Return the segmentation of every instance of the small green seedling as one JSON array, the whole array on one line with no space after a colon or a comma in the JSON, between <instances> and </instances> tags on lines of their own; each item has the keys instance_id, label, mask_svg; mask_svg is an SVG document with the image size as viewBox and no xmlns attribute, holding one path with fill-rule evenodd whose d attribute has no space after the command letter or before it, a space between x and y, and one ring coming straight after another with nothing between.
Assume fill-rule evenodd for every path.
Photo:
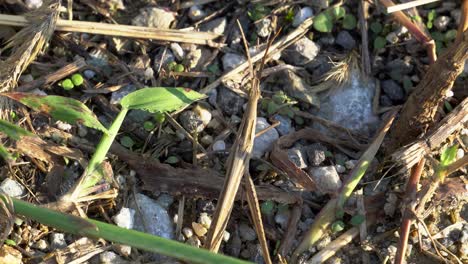
<instances>
[{"instance_id":1,"label":"small green seedling","mask_svg":"<svg viewBox=\"0 0 468 264\"><path fill-rule=\"evenodd\" d=\"M149 121L145 121L143 125L143 126L146 131L151 131L155 128L155 124L153 122Z\"/></svg>"},{"instance_id":2,"label":"small green seedling","mask_svg":"<svg viewBox=\"0 0 468 264\"><path fill-rule=\"evenodd\" d=\"M161 124L165 121L165 117L164 113L158 112L157 111L154 115L154 119L155 119L157 123Z\"/></svg>"},{"instance_id":3,"label":"small green seedling","mask_svg":"<svg viewBox=\"0 0 468 264\"><path fill-rule=\"evenodd\" d=\"M261 212L266 215L273 215L275 208L275 202L271 200L266 200L268 201L264 201L261 205Z\"/></svg>"},{"instance_id":4,"label":"small green seedling","mask_svg":"<svg viewBox=\"0 0 468 264\"><path fill-rule=\"evenodd\" d=\"M333 233L337 233L343 231L345 227L345 225L343 221L339 220L337 221L335 221L331 226L331 230Z\"/></svg>"},{"instance_id":5,"label":"small green seedling","mask_svg":"<svg viewBox=\"0 0 468 264\"><path fill-rule=\"evenodd\" d=\"M373 44L374 50L378 50L384 48L386 44L386 39L380 36L377 36L374 40Z\"/></svg>"},{"instance_id":6,"label":"small green seedling","mask_svg":"<svg viewBox=\"0 0 468 264\"><path fill-rule=\"evenodd\" d=\"M382 32L383 28L382 24L379 22L375 22L377 21L370 23L370 28L373 33L378 34L381 32Z\"/></svg>"},{"instance_id":7,"label":"small green seedling","mask_svg":"<svg viewBox=\"0 0 468 264\"><path fill-rule=\"evenodd\" d=\"M73 82L74 86L81 86L83 84L84 80L82 76L83 75L76 73L78 74L73 74L71 78L72 82Z\"/></svg>"},{"instance_id":8,"label":"small green seedling","mask_svg":"<svg viewBox=\"0 0 468 264\"><path fill-rule=\"evenodd\" d=\"M343 28L349 30L350 30L354 29L357 25L357 21L354 15L350 14L346 14L343 19L342 24Z\"/></svg>"},{"instance_id":9,"label":"small green seedling","mask_svg":"<svg viewBox=\"0 0 468 264\"><path fill-rule=\"evenodd\" d=\"M351 218L350 223L354 226L358 226L362 224L365 220L365 216L360 214L356 214L358 215L355 215Z\"/></svg>"},{"instance_id":10,"label":"small green seedling","mask_svg":"<svg viewBox=\"0 0 468 264\"><path fill-rule=\"evenodd\" d=\"M74 88L74 84L73 84L72 80L67 78L68 79L63 80L60 84L64 90L70 90Z\"/></svg>"},{"instance_id":11,"label":"small green seedling","mask_svg":"<svg viewBox=\"0 0 468 264\"><path fill-rule=\"evenodd\" d=\"M177 64L174 68L174 72L184 72L185 68L182 64Z\"/></svg>"},{"instance_id":12,"label":"small green seedling","mask_svg":"<svg viewBox=\"0 0 468 264\"><path fill-rule=\"evenodd\" d=\"M133 147L135 143L132 138L128 136L125 136L120 139L120 143L125 147L127 148L131 148Z\"/></svg>"},{"instance_id":13,"label":"small green seedling","mask_svg":"<svg viewBox=\"0 0 468 264\"><path fill-rule=\"evenodd\" d=\"M313 25L314 29L320 32L327 33L332 32L333 28L333 19L332 15L329 14L329 12L322 12L316 16L315 17L313 23Z\"/></svg>"},{"instance_id":14,"label":"small green seedling","mask_svg":"<svg viewBox=\"0 0 468 264\"><path fill-rule=\"evenodd\" d=\"M287 12L285 16L285 21L289 23L293 22L294 18L295 15L294 10L293 8L290 8Z\"/></svg>"},{"instance_id":15,"label":"small green seedling","mask_svg":"<svg viewBox=\"0 0 468 264\"><path fill-rule=\"evenodd\" d=\"M170 164L175 164L179 162L179 158L175 156L169 156L165 161L165 163Z\"/></svg>"},{"instance_id":16,"label":"small green seedling","mask_svg":"<svg viewBox=\"0 0 468 264\"><path fill-rule=\"evenodd\" d=\"M255 4L252 8L247 11L247 14L252 21L256 21L259 20L263 18L269 14L271 10L267 7L261 4Z\"/></svg>"},{"instance_id":17,"label":"small green seedling","mask_svg":"<svg viewBox=\"0 0 468 264\"><path fill-rule=\"evenodd\" d=\"M433 25L433 21L434 21L436 16L436 12L435 10L431 10L428 14L428 20L426 24L426 25L428 29L432 29Z\"/></svg>"},{"instance_id":18,"label":"small green seedling","mask_svg":"<svg viewBox=\"0 0 468 264\"><path fill-rule=\"evenodd\" d=\"M338 20L344 18L346 14L346 10L342 7L335 7L331 9L331 14L335 20Z\"/></svg>"}]
</instances>

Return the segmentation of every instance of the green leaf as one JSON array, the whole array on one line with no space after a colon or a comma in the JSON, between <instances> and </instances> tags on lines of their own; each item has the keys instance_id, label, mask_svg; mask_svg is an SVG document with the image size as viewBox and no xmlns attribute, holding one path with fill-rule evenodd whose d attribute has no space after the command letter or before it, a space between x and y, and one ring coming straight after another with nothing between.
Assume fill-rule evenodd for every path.
<instances>
[{"instance_id":1,"label":"green leaf","mask_svg":"<svg viewBox=\"0 0 468 264\"><path fill-rule=\"evenodd\" d=\"M314 18L313 25L314 29L320 32L331 32L333 28L333 20L331 16L331 15L326 12L323 12L319 14Z\"/></svg>"},{"instance_id":2,"label":"green leaf","mask_svg":"<svg viewBox=\"0 0 468 264\"><path fill-rule=\"evenodd\" d=\"M443 41L445 38L444 34L442 34L442 33L438 31L433 31L435 32L431 32L431 34L432 38L436 41Z\"/></svg>"},{"instance_id":3,"label":"green leaf","mask_svg":"<svg viewBox=\"0 0 468 264\"><path fill-rule=\"evenodd\" d=\"M157 122L160 124L161 124L165 121L165 117L164 113L158 112L156 112L154 116L154 118L156 121Z\"/></svg>"},{"instance_id":4,"label":"green leaf","mask_svg":"<svg viewBox=\"0 0 468 264\"><path fill-rule=\"evenodd\" d=\"M120 144L121 142L122 146L129 148L133 147L133 146L135 143L132 138L128 136L125 136L120 139Z\"/></svg>"},{"instance_id":5,"label":"green leaf","mask_svg":"<svg viewBox=\"0 0 468 264\"><path fill-rule=\"evenodd\" d=\"M364 222L365 218L365 216L360 214L356 215L355 215L351 218L350 223L354 226L358 226Z\"/></svg>"},{"instance_id":6,"label":"green leaf","mask_svg":"<svg viewBox=\"0 0 468 264\"><path fill-rule=\"evenodd\" d=\"M379 22L373 22L370 24L370 28L373 33L378 34L382 31L383 27L381 23Z\"/></svg>"},{"instance_id":7,"label":"green leaf","mask_svg":"<svg viewBox=\"0 0 468 264\"><path fill-rule=\"evenodd\" d=\"M346 14L346 10L342 7L333 7L335 8L331 9L331 14L335 20L337 20L343 18Z\"/></svg>"},{"instance_id":8,"label":"green leaf","mask_svg":"<svg viewBox=\"0 0 468 264\"><path fill-rule=\"evenodd\" d=\"M446 102L445 100L444 105L448 111L449 112L453 111L453 108L451 104L447 101Z\"/></svg>"},{"instance_id":9,"label":"green leaf","mask_svg":"<svg viewBox=\"0 0 468 264\"><path fill-rule=\"evenodd\" d=\"M154 123L150 121L145 121L143 125L143 126L146 131L150 131L154 129L155 127Z\"/></svg>"},{"instance_id":10,"label":"green leaf","mask_svg":"<svg viewBox=\"0 0 468 264\"><path fill-rule=\"evenodd\" d=\"M4 159L5 161L9 163L15 160L14 159L14 158L8 151L4 146L4 145L0 143L0 157Z\"/></svg>"},{"instance_id":11,"label":"green leaf","mask_svg":"<svg viewBox=\"0 0 468 264\"><path fill-rule=\"evenodd\" d=\"M144 88L131 93L123 98L120 103L124 108L131 109L138 109L147 111L153 113L159 112L162 113L177 110L187 106L196 101L206 97L206 96L188 88L173 88L155 87L153 88Z\"/></svg>"},{"instance_id":12,"label":"green leaf","mask_svg":"<svg viewBox=\"0 0 468 264\"><path fill-rule=\"evenodd\" d=\"M432 10L428 13L428 21L432 21L434 20L436 15L436 11L434 9Z\"/></svg>"},{"instance_id":13,"label":"green leaf","mask_svg":"<svg viewBox=\"0 0 468 264\"><path fill-rule=\"evenodd\" d=\"M343 21L343 28L346 29L351 30L355 28L357 24L357 21L354 15L350 14L348 14L344 16Z\"/></svg>"},{"instance_id":14,"label":"green leaf","mask_svg":"<svg viewBox=\"0 0 468 264\"><path fill-rule=\"evenodd\" d=\"M380 36L379 36L375 38L373 44L374 49L376 50L384 48L386 44L386 39Z\"/></svg>"},{"instance_id":15,"label":"green leaf","mask_svg":"<svg viewBox=\"0 0 468 264\"><path fill-rule=\"evenodd\" d=\"M166 159L165 163L171 164L175 164L179 162L179 158L175 156L170 156Z\"/></svg>"},{"instance_id":16,"label":"green leaf","mask_svg":"<svg viewBox=\"0 0 468 264\"><path fill-rule=\"evenodd\" d=\"M108 131L98 120L94 113L85 105L79 101L74 99L60 96L44 96L28 93L3 93L2 95L6 96L27 106L32 109L49 115L54 119L73 124L79 123L91 128L97 129L108 134Z\"/></svg>"},{"instance_id":17,"label":"green leaf","mask_svg":"<svg viewBox=\"0 0 468 264\"><path fill-rule=\"evenodd\" d=\"M444 38L445 42L449 42L455 39L457 34L457 30L456 29L453 29L449 30L445 33Z\"/></svg>"},{"instance_id":18,"label":"green leaf","mask_svg":"<svg viewBox=\"0 0 468 264\"><path fill-rule=\"evenodd\" d=\"M441 154L440 161L440 166L444 167L449 165L455 161L458 147L458 145L454 145L454 146L444 149Z\"/></svg>"},{"instance_id":19,"label":"green leaf","mask_svg":"<svg viewBox=\"0 0 468 264\"><path fill-rule=\"evenodd\" d=\"M340 220L339 220L337 221L336 221L332 224L331 229L333 233L336 233L341 231L344 230L345 226L344 222Z\"/></svg>"},{"instance_id":20,"label":"green leaf","mask_svg":"<svg viewBox=\"0 0 468 264\"><path fill-rule=\"evenodd\" d=\"M261 205L261 212L266 215L272 215L274 212L275 206L275 202L271 200L266 200L268 201L264 201Z\"/></svg>"},{"instance_id":21,"label":"green leaf","mask_svg":"<svg viewBox=\"0 0 468 264\"><path fill-rule=\"evenodd\" d=\"M14 140L18 140L23 136L35 136L34 134L24 129L19 126L12 124L11 123L4 120L0 119L0 131L4 133L9 137Z\"/></svg>"},{"instance_id":22,"label":"green leaf","mask_svg":"<svg viewBox=\"0 0 468 264\"><path fill-rule=\"evenodd\" d=\"M303 125L304 123L304 119L302 117L298 116L294 116L294 120L297 125Z\"/></svg>"},{"instance_id":23,"label":"green leaf","mask_svg":"<svg viewBox=\"0 0 468 264\"><path fill-rule=\"evenodd\" d=\"M267 111L269 115L271 115L277 112L279 108L279 105L274 102L275 101L270 101L268 104Z\"/></svg>"}]
</instances>

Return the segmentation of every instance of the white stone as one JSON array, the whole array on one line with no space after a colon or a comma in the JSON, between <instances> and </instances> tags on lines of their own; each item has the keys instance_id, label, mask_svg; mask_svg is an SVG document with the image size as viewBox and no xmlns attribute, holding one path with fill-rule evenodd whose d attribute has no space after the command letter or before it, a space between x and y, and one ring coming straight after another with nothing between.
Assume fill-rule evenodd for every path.
<instances>
[{"instance_id":1,"label":"white stone","mask_svg":"<svg viewBox=\"0 0 468 264\"><path fill-rule=\"evenodd\" d=\"M343 173L347 170L346 169L344 166L337 164L336 163L335 168L338 173Z\"/></svg>"},{"instance_id":2,"label":"white stone","mask_svg":"<svg viewBox=\"0 0 468 264\"><path fill-rule=\"evenodd\" d=\"M264 38L269 36L268 35L270 34L271 30L271 20L268 18L264 18L258 23L256 23L256 29L257 35Z\"/></svg>"},{"instance_id":3,"label":"white stone","mask_svg":"<svg viewBox=\"0 0 468 264\"><path fill-rule=\"evenodd\" d=\"M287 153L288 155L289 160L295 164L298 168L303 169L307 167L308 166L305 160L305 156L302 150L298 148L291 148L293 149L289 149Z\"/></svg>"},{"instance_id":4,"label":"white stone","mask_svg":"<svg viewBox=\"0 0 468 264\"><path fill-rule=\"evenodd\" d=\"M185 227L182 230L182 232L187 239L193 236L193 230L191 228Z\"/></svg>"},{"instance_id":5,"label":"white stone","mask_svg":"<svg viewBox=\"0 0 468 264\"><path fill-rule=\"evenodd\" d=\"M210 216L206 213L201 213L199 219L199 223L203 225L205 228L209 229L211 225L212 220Z\"/></svg>"},{"instance_id":6,"label":"white stone","mask_svg":"<svg viewBox=\"0 0 468 264\"><path fill-rule=\"evenodd\" d=\"M225 72L229 71L233 69L240 64L246 61L245 57L241 55L234 53L226 53L222 58L222 60L223 68Z\"/></svg>"},{"instance_id":7,"label":"white stone","mask_svg":"<svg viewBox=\"0 0 468 264\"><path fill-rule=\"evenodd\" d=\"M394 32L390 32L386 37L387 42L391 44L395 44L398 43L399 39L396 33Z\"/></svg>"},{"instance_id":8,"label":"white stone","mask_svg":"<svg viewBox=\"0 0 468 264\"><path fill-rule=\"evenodd\" d=\"M99 255L99 259L100 263L105 264L120 264L127 263L127 262L123 260L120 256L115 253L111 251L105 251Z\"/></svg>"},{"instance_id":9,"label":"white stone","mask_svg":"<svg viewBox=\"0 0 468 264\"><path fill-rule=\"evenodd\" d=\"M140 9L140 14L132 19L132 24L136 26L151 27L162 29L168 29L173 21L175 20L175 13L161 8L150 7L148 8L144 8Z\"/></svg>"},{"instance_id":10,"label":"white stone","mask_svg":"<svg viewBox=\"0 0 468 264\"><path fill-rule=\"evenodd\" d=\"M345 162L345 165L346 169L350 170L354 169L358 162L358 160L349 160Z\"/></svg>"},{"instance_id":11,"label":"white stone","mask_svg":"<svg viewBox=\"0 0 468 264\"><path fill-rule=\"evenodd\" d=\"M122 207L119 212L119 213L114 216L113 219L114 222L117 226L122 227L128 229L132 229L134 225L135 210L129 208L123 207Z\"/></svg>"},{"instance_id":12,"label":"white stone","mask_svg":"<svg viewBox=\"0 0 468 264\"><path fill-rule=\"evenodd\" d=\"M57 121L56 124L57 128L64 131L68 131L71 130L72 126L69 124L65 122L61 121Z\"/></svg>"},{"instance_id":13,"label":"white stone","mask_svg":"<svg viewBox=\"0 0 468 264\"><path fill-rule=\"evenodd\" d=\"M223 240L224 242L228 242L230 238L230 233L229 232L225 230L223 234Z\"/></svg>"},{"instance_id":14,"label":"white stone","mask_svg":"<svg viewBox=\"0 0 468 264\"><path fill-rule=\"evenodd\" d=\"M8 195L9 196L18 198L24 195L25 193L25 188L19 183L9 178L6 178L0 185L0 192L2 192Z\"/></svg>"},{"instance_id":15,"label":"white stone","mask_svg":"<svg viewBox=\"0 0 468 264\"><path fill-rule=\"evenodd\" d=\"M206 108L200 105L197 105L197 106L193 108L193 112L198 115L204 126L207 126L210 121L211 121L212 117L212 115L210 111Z\"/></svg>"},{"instance_id":16,"label":"white stone","mask_svg":"<svg viewBox=\"0 0 468 264\"><path fill-rule=\"evenodd\" d=\"M50 238L50 246L52 250L64 248L68 245L67 244L65 239L65 235L62 233L51 233Z\"/></svg>"},{"instance_id":17,"label":"white stone","mask_svg":"<svg viewBox=\"0 0 468 264\"><path fill-rule=\"evenodd\" d=\"M312 167L309 171L310 176L311 176L317 185L320 190L327 193L335 193L342 187L342 182L334 166L326 166L322 167Z\"/></svg>"},{"instance_id":18,"label":"white stone","mask_svg":"<svg viewBox=\"0 0 468 264\"><path fill-rule=\"evenodd\" d=\"M434 26L440 31L445 31L447 28L450 22L451 18L448 16L438 16L440 17L436 17L434 21Z\"/></svg>"},{"instance_id":19,"label":"white stone","mask_svg":"<svg viewBox=\"0 0 468 264\"><path fill-rule=\"evenodd\" d=\"M41 0L25 0L25 6L29 9L37 9L41 7L43 3L43 1Z\"/></svg>"},{"instance_id":20,"label":"white stone","mask_svg":"<svg viewBox=\"0 0 468 264\"><path fill-rule=\"evenodd\" d=\"M312 8L308 7L303 7L300 11L296 13L293 21L292 24L294 27L298 27L301 24L307 19L313 16L313 12Z\"/></svg>"},{"instance_id":21,"label":"white stone","mask_svg":"<svg viewBox=\"0 0 468 264\"><path fill-rule=\"evenodd\" d=\"M183 60L184 56L184 51L181 46L177 43L171 43L170 46L170 48L173 53L178 60Z\"/></svg>"},{"instance_id":22,"label":"white stone","mask_svg":"<svg viewBox=\"0 0 468 264\"><path fill-rule=\"evenodd\" d=\"M199 7L201 6L195 5L189 8L188 14L189 18L193 21L197 21L206 16L206 12Z\"/></svg>"}]
</instances>

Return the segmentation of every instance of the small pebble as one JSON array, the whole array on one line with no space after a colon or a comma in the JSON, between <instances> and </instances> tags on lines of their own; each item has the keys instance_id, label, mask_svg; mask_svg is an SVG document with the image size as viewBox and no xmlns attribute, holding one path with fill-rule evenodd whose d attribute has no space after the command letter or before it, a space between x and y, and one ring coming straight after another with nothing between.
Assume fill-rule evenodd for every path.
<instances>
[{"instance_id":1,"label":"small pebble","mask_svg":"<svg viewBox=\"0 0 468 264\"><path fill-rule=\"evenodd\" d=\"M198 223L194 222L192 222L192 227L195 233L198 237L202 237L206 234L208 230L202 225Z\"/></svg>"},{"instance_id":2,"label":"small pebble","mask_svg":"<svg viewBox=\"0 0 468 264\"><path fill-rule=\"evenodd\" d=\"M192 229L188 227L184 227L182 230L182 232L187 239L191 238L193 235L193 231Z\"/></svg>"},{"instance_id":3,"label":"small pebble","mask_svg":"<svg viewBox=\"0 0 468 264\"><path fill-rule=\"evenodd\" d=\"M128 229L132 229L134 225L135 210L129 208L123 207L118 211L120 212L113 217L114 224L115 222L117 226L122 227Z\"/></svg>"},{"instance_id":4,"label":"small pebble","mask_svg":"<svg viewBox=\"0 0 468 264\"><path fill-rule=\"evenodd\" d=\"M302 7L300 11L296 13L294 19L292 23L293 27L297 27L301 24L307 19L313 16L313 12L312 8L308 7Z\"/></svg>"},{"instance_id":5,"label":"small pebble","mask_svg":"<svg viewBox=\"0 0 468 264\"><path fill-rule=\"evenodd\" d=\"M219 140L215 142L214 143L212 147L213 151L224 151L226 149L226 145L224 141L223 140Z\"/></svg>"},{"instance_id":6,"label":"small pebble","mask_svg":"<svg viewBox=\"0 0 468 264\"><path fill-rule=\"evenodd\" d=\"M234 53L226 53L222 58L222 62L223 68L225 72L229 71L233 69L240 64L246 61L246 59L244 56Z\"/></svg>"},{"instance_id":7,"label":"small pebble","mask_svg":"<svg viewBox=\"0 0 468 264\"><path fill-rule=\"evenodd\" d=\"M343 173L347 170L346 169L344 166L337 164L336 163L335 168L338 173Z\"/></svg>"},{"instance_id":8,"label":"small pebble","mask_svg":"<svg viewBox=\"0 0 468 264\"><path fill-rule=\"evenodd\" d=\"M175 20L175 13L165 9L161 8L151 7L146 8L139 9L139 15L132 19L132 24L136 26L151 27L162 29L168 29L173 21Z\"/></svg>"},{"instance_id":9,"label":"small pebble","mask_svg":"<svg viewBox=\"0 0 468 264\"><path fill-rule=\"evenodd\" d=\"M358 162L358 160L349 160L345 162L345 165L346 169L350 170L354 169Z\"/></svg>"},{"instance_id":10,"label":"small pebble","mask_svg":"<svg viewBox=\"0 0 468 264\"><path fill-rule=\"evenodd\" d=\"M194 247L199 248L201 246L201 242L198 237L194 236L193 236L189 238L188 238L186 242L186 244L190 245Z\"/></svg>"},{"instance_id":11,"label":"small pebble","mask_svg":"<svg viewBox=\"0 0 468 264\"><path fill-rule=\"evenodd\" d=\"M434 22L434 26L440 31L445 31L447 28L450 22L451 18L447 16L439 16L435 18Z\"/></svg>"},{"instance_id":12,"label":"small pebble","mask_svg":"<svg viewBox=\"0 0 468 264\"><path fill-rule=\"evenodd\" d=\"M91 79L95 77L96 75L96 73L94 71L90 70L85 70L83 73L86 79Z\"/></svg>"},{"instance_id":13,"label":"small pebble","mask_svg":"<svg viewBox=\"0 0 468 264\"><path fill-rule=\"evenodd\" d=\"M312 167L309 171L309 175L313 178L320 190L327 193L335 193L342 187L342 182L334 166L326 166L324 167Z\"/></svg>"},{"instance_id":14,"label":"small pebble","mask_svg":"<svg viewBox=\"0 0 468 264\"><path fill-rule=\"evenodd\" d=\"M168 209L170 206L174 201L174 197L168 194L164 193L157 198L156 202L162 206L163 208Z\"/></svg>"},{"instance_id":15,"label":"small pebble","mask_svg":"<svg viewBox=\"0 0 468 264\"><path fill-rule=\"evenodd\" d=\"M41 7L43 3L43 1L41 0L25 0L24 2L25 6L29 9L37 9Z\"/></svg>"},{"instance_id":16,"label":"small pebble","mask_svg":"<svg viewBox=\"0 0 468 264\"><path fill-rule=\"evenodd\" d=\"M69 124L65 122L61 121L57 121L56 124L57 128L64 131L68 131L71 130L72 126Z\"/></svg>"},{"instance_id":17,"label":"small pebble","mask_svg":"<svg viewBox=\"0 0 468 264\"><path fill-rule=\"evenodd\" d=\"M206 146L209 145L211 145L213 142L213 137L210 135L204 135L200 140L201 143Z\"/></svg>"},{"instance_id":18,"label":"small pebble","mask_svg":"<svg viewBox=\"0 0 468 264\"><path fill-rule=\"evenodd\" d=\"M199 223L205 227L205 228L209 229L211 225L212 220L210 216L206 213L201 213L199 219Z\"/></svg>"},{"instance_id":19,"label":"small pebble","mask_svg":"<svg viewBox=\"0 0 468 264\"><path fill-rule=\"evenodd\" d=\"M184 52L181 46L177 43L174 42L170 44L170 48L173 53L178 60L183 60L184 56Z\"/></svg>"},{"instance_id":20,"label":"small pebble","mask_svg":"<svg viewBox=\"0 0 468 264\"><path fill-rule=\"evenodd\" d=\"M256 24L257 35L261 37L265 38L270 34L271 30L271 19L267 18L265 18L260 21L260 22Z\"/></svg>"},{"instance_id":21,"label":"small pebble","mask_svg":"<svg viewBox=\"0 0 468 264\"><path fill-rule=\"evenodd\" d=\"M65 239L65 235L62 233L51 233L50 236L50 246L52 250L64 248L67 246L66 240Z\"/></svg>"},{"instance_id":22,"label":"small pebble","mask_svg":"<svg viewBox=\"0 0 468 264\"><path fill-rule=\"evenodd\" d=\"M398 43L399 39L396 33L394 32L390 32L386 37L387 42L391 44L395 44Z\"/></svg>"},{"instance_id":23,"label":"small pebble","mask_svg":"<svg viewBox=\"0 0 468 264\"><path fill-rule=\"evenodd\" d=\"M225 230L223 234L223 240L224 242L228 242L230 238L230 233L229 232Z\"/></svg>"},{"instance_id":24,"label":"small pebble","mask_svg":"<svg viewBox=\"0 0 468 264\"><path fill-rule=\"evenodd\" d=\"M303 169L307 167L307 164L305 160L305 156L302 150L298 148L293 148L288 150L288 156L289 160L293 162L298 168Z\"/></svg>"},{"instance_id":25,"label":"small pebble","mask_svg":"<svg viewBox=\"0 0 468 264\"><path fill-rule=\"evenodd\" d=\"M25 188L19 183L9 178L6 178L0 185L0 191L8 195L9 196L18 198L24 195L25 191Z\"/></svg>"},{"instance_id":26,"label":"small pebble","mask_svg":"<svg viewBox=\"0 0 468 264\"><path fill-rule=\"evenodd\" d=\"M240 236L243 241L252 241L256 239L256 233L254 229L253 229L245 223L241 223L239 226L239 232Z\"/></svg>"},{"instance_id":27,"label":"small pebble","mask_svg":"<svg viewBox=\"0 0 468 264\"><path fill-rule=\"evenodd\" d=\"M47 249L49 247L48 243L44 239L40 239L40 240L35 243L34 243L33 247L37 249L42 250L42 251Z\"/></svg>"},{"instance_id":28,"label":"small pebble","mask_svg":"<svg viewBox=\"0 0 468 264\"><path fill-rule=\"evenodd\" d=\"M201 19L206 16L206 12L201 9L200 6L196 5L193 6L189 8L188 14L189 18L193 21L197 21Z\"/></svg>"},{"instance_id":29,"label":"small pebble","mask_svg":"<svg viewBox=\"0 0 468 264\"><path fill-rule=\"evenodd\" d=\"M463 149L462 148L458 148L457 150L456 157L457 160L463 158L465 154Z\"/></svg>"},{"instance_id":30,"label":"small pebble","mask_svg":"<svg viewBox=\"0 0 468 264\"><path fill-rule=\"evenodd\" d=\"M294 131L294 128L292 128L292 123L291 119L282 115L277 114L277 115L273 116L275 117L273 118L281 123L276 127L276 129L281 136L286 135Z\"/></svg>"},{"instance_id":31,"label":"small pebble","mask_svg":"<svg viewBox=\"0 0 468 264\"><path fill-rule=\"evenodd\" d=\"M112 251L105 251L99 255L99 260L101 264L121 264L126 262L118 255Z\"/></svg>"}]
</instances>

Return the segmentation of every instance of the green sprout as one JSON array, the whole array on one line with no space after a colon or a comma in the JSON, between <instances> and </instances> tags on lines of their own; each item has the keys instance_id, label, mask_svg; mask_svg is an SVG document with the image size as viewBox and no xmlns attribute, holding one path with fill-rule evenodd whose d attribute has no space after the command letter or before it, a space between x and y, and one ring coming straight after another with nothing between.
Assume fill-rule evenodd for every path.
<instances>
[{"instance_id":1,"label":"green sprout","mask_svg":"<svg viewBox=\"0 0 468 264\"><path fill-rule=\"evenodd\" d=\"M67 78L68 79L63 80L60 84L64 90L70 90L74 88L74 84L73 84L72 80Z\"/></svg>"},{"instance_id":2,"label":"green sprout","mask_svg":"<svg viewBox=\"0 0 468 264\"><path fill-rule=\"evenodd\" d=\"M79 86L83 84L84 80L81 74L77 73L78 74L73 74L71 78L72 81L75 86Z\"/></svg>"}]
</instances>

